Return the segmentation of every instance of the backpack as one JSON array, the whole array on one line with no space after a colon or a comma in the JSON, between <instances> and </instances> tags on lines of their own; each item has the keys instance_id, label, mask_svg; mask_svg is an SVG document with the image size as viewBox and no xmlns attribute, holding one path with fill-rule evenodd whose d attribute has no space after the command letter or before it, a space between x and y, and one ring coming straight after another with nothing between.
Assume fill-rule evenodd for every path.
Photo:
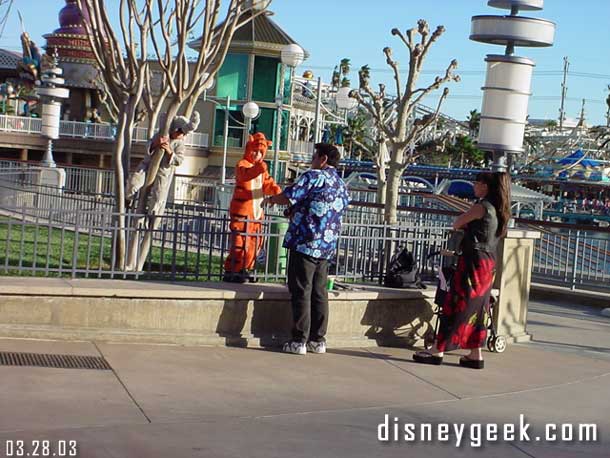
<instances>
[{"instance_id":1,"label":"backpack","mask_svg":"<svg viewBox=\"0 0 610 458\"><path fill-rule=\"evenodd\" d=\"M414 258L413 254L405 247L392 257L389 268L388 273L385 277L383 286L395 288L402 288L425 289L425 285L421 281L418 265Z\"/></svg>"}]
</instances>

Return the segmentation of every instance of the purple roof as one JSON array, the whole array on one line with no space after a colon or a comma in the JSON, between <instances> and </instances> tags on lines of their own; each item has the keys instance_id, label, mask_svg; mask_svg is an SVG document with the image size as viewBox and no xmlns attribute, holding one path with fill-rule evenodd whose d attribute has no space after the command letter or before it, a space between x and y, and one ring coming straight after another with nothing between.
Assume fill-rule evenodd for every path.
<instances>
[{"instance_id":1,"label":"purple roof","mask_svg":"<svg viewBox=\"0 0 610 458\"><path fill-rule=\"evenodd\" d=\"M71 34L86 35L86 28L82 25L83 17L78 7L76 0L66 0L66 4L59 14L59 18L60 28L54 31L55 34ZM88 19L88 15L85 11L85 19Z\"/></svg>"}]
</instances>

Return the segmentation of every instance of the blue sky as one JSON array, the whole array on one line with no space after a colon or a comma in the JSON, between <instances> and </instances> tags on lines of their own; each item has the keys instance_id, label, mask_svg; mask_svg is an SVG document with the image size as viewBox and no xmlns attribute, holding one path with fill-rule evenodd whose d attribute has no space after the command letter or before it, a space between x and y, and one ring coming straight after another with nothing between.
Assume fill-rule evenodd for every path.
<instances>
[{"instance_id":1,"label":"blue sky","mask_svg":"<svg viewBox=\"0 0 610 458\"><path fill-rule=\"evenodd\" d=\"M271 9L275 14L273 19L310 53L310 57L298 71L313 70L314 74L329 81L334 66L344 57L351 58L353 70L351 77L353 84L357 82L357 68L368 63L373 70L372 77L373 83L384 82L391 88L393 84L382 50L386 45L392 47L398 60L407 65L408 56L404 47L389 31L394 27L404 30L413 27L420 18L426 19L432 28L442 23L447 31L431 51L424 67L425 71L442 71L454 57L460 62L458 72L463 81L450 84L451 93L443 108L444 112L459 119L465 119L471 109L481 109L481 90L484 80L486 54L503 54L503 47L477 43L468 40L471 16L481 14L504 14L503 10L488 7L486 0L323 0L274 0ZM579 116L582 98L586 99L586 116L590 124L605 124L607 86L610 82L610 1L606 0L546 0L544 10L537 12L523 12L522 15L551 20L557 24L555 46L548 48L517 48L516 55L528 57L536 62L529 113L532 118L557 118L560 101L563 57L568 56L570 63L566 108L567 116L574 118ZM64 4L64 0L15 0L15 4L0 43L1 47L18 50L20 29L16 9L21 11L27 28L39 45L44 43L42 36L58 27L57 13ZM427 74L422 77L422 84L435 75ZM429 98L424 103L434 106L435 98ZM118 4L117 0L106 0L109 5Z\"/></svg>"}]
</instances>

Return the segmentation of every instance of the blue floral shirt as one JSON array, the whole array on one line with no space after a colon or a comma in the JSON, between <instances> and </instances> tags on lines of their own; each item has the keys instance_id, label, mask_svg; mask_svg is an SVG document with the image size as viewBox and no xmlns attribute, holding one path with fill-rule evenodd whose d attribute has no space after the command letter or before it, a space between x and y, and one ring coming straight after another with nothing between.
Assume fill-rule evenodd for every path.
<instances>
[{"instance_id":1,"label":"blue floral shirt","mask_svg":"<svg viewBox=\"0 0 610 458\"><path fill-rule=\"evenodd\" d=\"M320 259L332 259L335 255L341 228L341 217L349 202L349 197L346 185L332 166L321 170L310 170L301 175L294 185L284 190L283 194L289 199L291 206L291 219L283 244L285 248L292 249L309 256Z\"/></svg>"}]
</instances>

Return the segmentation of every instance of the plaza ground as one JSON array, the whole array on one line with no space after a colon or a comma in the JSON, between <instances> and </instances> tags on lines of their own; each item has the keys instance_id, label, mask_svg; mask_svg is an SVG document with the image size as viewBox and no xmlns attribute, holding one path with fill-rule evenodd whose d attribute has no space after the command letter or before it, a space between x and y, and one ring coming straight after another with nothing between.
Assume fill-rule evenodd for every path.
<instances>
[{"instance_id":1,"label":"plaza ground","mask_svg":"<svg viewBox=\"0 0 610 458\"><path fill-rule=\"evenodd\" d=\"M486 367L482 372L458 367L458 352L446 356L442 367L420 365L411 361L411 349L374 347L331 349L327 355L295 356L258 348L193 347L92 342L0 339L0 351L104 356L113 370L90 370L0 366L3 388L0 392L0 456L6 456L5 441L78 440L79 456L100 458L137 457L348 457L461 456L562 458L567 457L607 457L610 443L610 319L601 316L599 308L548 302L531 302L527 329L535 336L532 343L511 345L504 354L485 353ZM473 448L467 437L458 449L451 442L381 443L377 440L378 426L387 414L403 423L474 423L518 423L521 413L531 425L529 442L484 443L481 449ZM545 423L597 423L599 439L594 443L550 443L534 439L544 434Z\"/></svg>"}]
</instances>

